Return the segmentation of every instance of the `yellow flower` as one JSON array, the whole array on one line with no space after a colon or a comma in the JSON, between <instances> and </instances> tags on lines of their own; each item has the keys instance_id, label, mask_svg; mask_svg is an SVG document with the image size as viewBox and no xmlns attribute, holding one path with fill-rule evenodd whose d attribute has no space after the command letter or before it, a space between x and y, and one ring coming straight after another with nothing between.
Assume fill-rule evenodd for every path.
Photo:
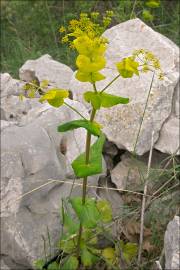
<instances>
[{"instance_id":1,"label":"yellow flower","mask_svg":"<svg viewBox=\"0 0 180 270\"><path fill-rule=\"evenodd\" d=\"M62 33L66 32L66 28L63 26L62 25L59 29L59 32Z\"/></svg>"}]
</instances>

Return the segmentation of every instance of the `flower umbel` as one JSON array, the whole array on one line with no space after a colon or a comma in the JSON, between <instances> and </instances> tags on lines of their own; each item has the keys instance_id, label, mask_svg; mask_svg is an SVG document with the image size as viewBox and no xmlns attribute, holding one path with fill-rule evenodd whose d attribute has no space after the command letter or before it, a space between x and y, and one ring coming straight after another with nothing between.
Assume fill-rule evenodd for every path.
<instances>
[{"instance_id":1,"label":"flower umbel","mask_svg":"<svg viewBox=\"0 0 180 270\"><path fill-rule=\"evenodd\" d=\"M62 33L66 32L65 36L61 39L63 43L69 42L70 48L76 49L79 54L77 58L76 63L78 70L76 74L76 77L79 81L95 83L97 81L102 80L106 77L99 72L99 71L105 67L106 63L105 59L104 54L106 50L108 41L106 38L102 37L102 34L109 25L111 23L111 19L113 15L113 11L106 11L106 15L102 18L102 22L100 24L99 16L99 12L91 12L90 16L86 13L81 13L79 20L74 19L70 21L67 30L62 26L59 31Z\"/></svg>"}]
</instances>

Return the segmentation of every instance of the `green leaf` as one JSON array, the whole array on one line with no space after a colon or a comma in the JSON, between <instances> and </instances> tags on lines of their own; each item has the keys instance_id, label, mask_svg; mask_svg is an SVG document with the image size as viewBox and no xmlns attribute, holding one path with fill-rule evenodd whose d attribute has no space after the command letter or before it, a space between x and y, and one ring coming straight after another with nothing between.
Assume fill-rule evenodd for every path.
<instances>
[{"instance_id":1,"label":"green leaf","mask_svg":"<svg viewBox=\"0 0 180 270\"><path fill-rule=\"evenodd\" d=\"M93 265L98 259L98 257L94 255L90 252L89 252L87 248L83 248L81 254L81 258L82 262L85 267L89 267Z\"/></svg>"},{"instance_id":2,"label":"green leaf","mask_svg":"<svg viewBox=\"0 0 180 270\"><path fill-rule=\"evenodd\" d=\"M112 209L108 201L104 200L101 200L97 201L97 208L99 211L101 216L101 220L105 223L111 222L112 220Z\"/></svg>"},{"instance_id":3,"label":"green leaf","mask_svg":"<svg viewBox=\"0 0 180 270\"><path fill-rule=\"evenodd\" d=\"M79 224L75 223L75 222L68 213L64 213L64 226L70 234L74 234L78 231L79 227Z\"/></svg>"},{"instance_id":4,"label":"green leaf","mask_svg":"<svg viewBox=\"0 0 180 270\"><path fill-rule=\"evenodd\" d=\"M103 249L102 254L102 255L105 259L106 260L110 263L112 264L115 260L116 256L115 255L115 249L111 247L110 247Z\"/></svg>"},{"instance_id":5,"label":"green leaf","mask_svg":"<svg viewBox=\"0 0 180 270\"><path fill-rule=\"evenodd\" d=\"M104 57L102 56L94 56L93 58L93 62L88 56L84 55L80 55L77 57L76 64L77 66L81 72L96 72L104 68L106 63L106 61Z\"/></svg>"},{"instance_id":6,"label":"green leaf","mask_svg":"<svg viewBox=\"0 0 180 270\"><path fill-rule=\"evenodd\" d=\"M105 79L105 76L103 75L99 72L83 72L79 70L76 73L75 78L76 76L76 79L82 82L91 82L91 83Z\"/></svg>"},{"instance_id":7,"label":"green leaf","mask_svg":"<svg viewBox=\"0 0 180 270\"><path fill-rule=\"evenodd\" d=\"M135 61L134 61L132 57L126 57L128 58L124 58L121 62L116 63L117 68L119 72L123 78L131 78L134 74L139 75L139 73L138 69L139 63Z\"/></svg>"},{"instance_id":8,"label":"green leaf","mask_svg":"<svg viewBox=\"0 0 180 270\"><path fill-rule=\"evenodd\" d=\"M49 104L55 107L60 107L64 102L64 98L67 98L69 96L69 92L67 90L59 89L53 88L55 89L52 89L46 92L39 100L41 102L48 101Z\"/></svg>"},{"instance_id":9,"label":"green leaf","mask_svg":"<svg viewBox=\"0 0 180 270\"><path fill-rule=\"evenodd\" d=\"M138 248L136 243L131 243L131 242L124 244L124 243L121 239L120 241L120 245L123 253L123 257L124 257L127 263L129 263L135 258L137 254Z\"/></svg>"},{"instance_id":10,"label":"green leaf","mask_svg":"<svg viewBox=\"0 0 180 270\"><path fill-rule=\"evenodd\" d=\"M77 241L76 237L72 237L75 235L67 234L66 235L62 235L61 239L58 244L58 247L64 251L64 252L68 253L72 253L76 248L76 241L77 243L76 239Z\"/></svg>"},{"instance_id":11,"label":"green leaf","mask_svg":"<svg viewBox=\"0 0 180 270\"><path fill-rule=\"evenodd\" d=\"M91 82L91 73L86 72L82 72L78 70L76 73L75 78L76 76L76 79L82 82Z\"/></svg>"},{"instance_id":12,"label":"green leaf","mask_svg":"<svg viewBox=\"0 0 180 270\"><path fill-rule=\"evenodd\" d=\"M114 106L118 104L127 104L129 102L129 98L125 98L118 96L117 96L110 94L98 92L97 93L90 91L88 91L84 93L84 98L87 102L92 104L93 108L97 110L101 108L99 107L103 107L108 108Z\"/></svg>"},{"instance_id":13,"label":"green leaf","mask_svg":"<svg viewBox=\"0 0 180 270\"><path fill-rule=\"evenodd\" d=\"M48 270L59 270L59 264L55 262L51 263L48 267Z\"/></svg>"},{"instance_id":14,"label":"green leaf","mask_svg":"<svg viewBox=\"0 0 180 270\"><path fill-rule=\"evenodd\" d=\"M103 94L100 94L101 98L101 106L107 108L111 107L118 104L125 104L129 103L129 98L126 98L122 97L109 94L105 93L101 93Z\"/></svg>"},{"instance_id":15,"label":"green leaf","mask_svg":"<svg viewBox=\"0 0 180 270\"><path fill-rule=\"evenodd\" d=\"M99 72L92 72L91 77L91 82L94 82L104 80L106 77L102 74Z\"/></svg>"},{"instance_id":16,"label":"green leaf","mask_svg":"<svg viewBox=\"0 0 180 270\"><path fill-rule=\"evenodd\" d=\"M60 269L61 270L77 270L79 264L78 260L75 256L71 256L67 259L66 259L65 263L63 265Z\"/></svg>"},{"instance_id":17,"label":"green leaf","mask_svg":"<svg viewBox=\"0 0 180 270\"><path fill-rule=\"evenodd\" d=\"M101 105L101 99L99 95L99 94L96 93L91 91L88 91L84 93L84 98L86 102L91 103L91 104L95 110L96 110L100 109Z\"/></svg>"},{"instance_id":18,"label":"green leaf","mask_svg":"<svg viewBox=\"0 0 180 270\"><path fill-rule=\"evenodd\" d=\"M150 12L149 10L143 10L143 13L142 14L144 19L148 21L152 21L154 18L154 17Z\"/></svg>"},{"instance_id":19,"label":"green leaf","mask_svg":"<svg viewBox=\"0 0 180 270\"><path fill-rule=\"evenodd\" d=\"M37 260L34 262L35 269L40 270L42 270L45 263L45 260L41 259Z\"/></svg>"},{"instance_id":20,"label":"green leaf","mask_svg":"<svg viewBox=\"0 0 180 270\"><path fill-rule=\"evenodd\" d=\"M87 120L73 120L75 121L68 122L59 126L58 127L58 131L61 132L65 132L69 130L78 129L76 128L81 128L81 127L86 129L87 130L92 134L96 136L99 136L101 132L100 128L99 127L95 122L91 122Z\"/></svg>"},{"instance_id":21,"label":"green leaf","mask_svg":"<svg viewBox=\"0 0 180 270\"><path fill-rule=\"evenodd\" d=\"M145 3L146 5L147 6L151 8L158 8L160 5L160 1L158 0L150 0Z\"/></svg>"},{"instance_id":22,"label":"green leaf","mask_svg":"<svg viewBox=\"0 0 180 270\"><path fill-rule=\"evenodd\" d=\"M95 200L91 198L86 198L85 204L82 204L82 198L80 197L76 197L69 200L80 221L86 229L87 228L95 228L100 219L100 215L98 209L97 209Z\"/></svg>"},{"instance_id":23,"label":"green leaf","mask_svg":"<svg viewBox=\"0 0 180 270\"><path fill-rule=\"evenodd\" d=\"M90 148L90 155L88 164L86 164L86 157L85 153L82 154L75 159L72 163L72 167L74 171L76 176L80 178L92 175L98 174L102 172L102 149L105 141L105 137L104 134L101 133L100 137L98 139Z\"/></svg>"}]
</instances>

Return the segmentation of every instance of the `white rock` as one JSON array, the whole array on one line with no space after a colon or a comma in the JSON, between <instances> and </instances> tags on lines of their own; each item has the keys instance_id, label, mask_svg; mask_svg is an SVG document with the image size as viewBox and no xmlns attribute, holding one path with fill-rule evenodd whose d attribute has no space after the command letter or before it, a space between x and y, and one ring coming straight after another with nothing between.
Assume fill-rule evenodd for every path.
<instances>
[{"instance_id":1,"label":"white rock","mask_svg":"<svg viewBox=\"0 0 180 270\"><path fill-rule=\"evenodd\" d=\"M24 65L20 68L19 72L19 76L21 80L27 81L31 81L32 80L36 77L39 81L46 80L48 80L53 86L65 89L69 89L69 82L72 76L73 72L69 67L63 64L52 59L51 55L46 54L35 60L30 60L26 61Z\"/></svg>"},{"instance_id":2,"label":"white rock","mask_svg":"<svg viewBox=\"0 0 180 270\"><path fill-rule=\"evenodd\" d=\"M64 106L58 109L53 108L46 104L42 106L33 108L18 123L19 126L15 125L6 126L2 131L1 142L1 205L2 237L3 247L1 251L9 260L14 262L14 269L29 269L33 267L34 259L42 258L44 253L42 235L46 241L48 254L48 229L50 234L52 247L55 247L60 235L61 225L60 217L61 199L69 196L72 186L73 180L68 178L69 175L73 177L72 169L70 164L75 157L84 151L84 147L86 131L82 129L75 130L67 133L57 133L57 127L58 125L71 120L80 118L77 114ZM68 100L69 104L80 110L84 116L88 116L87 110L79 102ZM72 196L81 195L81 186L75 186L72 192ZM89 177L89 185L97 185L98 176ZM93 189L88 189L89 194L94 194ZM83 180L75 180L80 184ZM23 195L28 192L30 193L24 197ZM51 179L53 181L47 184ZM60 182L65 180L65 183Z\"/></svg>"},{"instance_id":3,"label":"white rock","mask_svg":"<svg viewBox=\"0 0 180 270\"><path fill-rule=\"evenodd\" d=\"M155 143L155 148L162 152L169 154L174 154L179 155L180 153L180 120L179 118L172 115L163 125L160 132L160 136L156 144Z\"/></svg>"},{"instance_id":4,"label":"white rock","mask_svg":"<svg viewBox=\"0 0 180 270\"><path fill-rule=\"evenodd\" d=\"M179 216L175 216L173 220L168 223L167 229L165 233L164 241L165 259L165 270L176 270L180 269L180 250L179 246L180 240L180 233L179 235L180 229L180 218Z\"/></svg>"},{"instance_id":5,"label":"white rock","mask_svg":"<svg viewBox=\"0 0 180 270\"><path fill-rule=\"evenodd\" d=\"M149 153L144 154L143 156L137 157L133 156L129 153L126 152L126 153L121 156L121 160L113 169L110 173L111 177L111 181L120 189L126 189L134 191L139 191L139 192L143 191L144 187L144 182L146 177L148 164L149 154ZM164 167L165 166L168 155L162 153L157 151L158 150L153 150L152 154L152 158L151 165L152 171L150 168L149 180L152 178L154 184L155 179L154 178L154 169L159 169ZM149 189L152 184L150 180L149 187ZM169 164L170 167L173 164ZM152 172L152 177L151 175Z\"/></svg>"},{"instance_id":6,"label":"white rock","mask_svg":"<svg viewBox=\"0 0 180 270\"><path fill-rule=\"evenodd\" d=\"M38 103L38 99L35 99L23 98L23 101L20 100L18 96L11 95L1 99L1 119L4 120L9 121L13 121L20 122L24 115L27 115L30 109L37 107L41 107L43 106L39 101Z\"/></svg>"},{"instance_id":7,"label":"white rock","mask_svg":"<svg viewBox=\"0 0 180 270\"><path fill-rule=\"evenodd\" d=\"M157 141L162 125L169 116L171 112L173 92L179 78L178 63L179 59L177 46L160 34L155 31L138 19L133 19L108 29L103 35L109 39L109 43L106 55L107 59L107 65L103 72L107 78L103 81L97 83L97 88L100 90L112 80L117 74L115 63L121 60L125 57L132 54L135 49L143 48L152 51L160 60L162 68L166 75L164 81L160 81L155 78L145 115L139 138L136 147L137 154L141 155L150 149L151 134L154 129L154 140ZM120 78L109 87L107 92L117 95L130 98L130 103L127 105L121 105L115 106L109 109L101 109L97 116L97 120L104 126L104 131L108 139L113 142L120 148L133 151L145 105L147 98L152 76L152 73L143 74L139 77L135 76L131 79L126 79ZM70 89L77 100L82 101L82 95L84 91L91 90L91 85L88 83L83 83L79 82L73 77L70 84Z\"/></svg>"},{"instance_id":8,"label":"white rock","mask_svg":"<svg viewBox=\"0 0 180 270\"><path fill-rule=\"evenodd\" d=\"M175 88L173 102L172 115L173 113L176 117L180 118L180 85L179 82Z\"/></svg>"},{"instance_id":9,"label":"white rock","mask_svg":"<svg viewBox=\"0 0 180 270\"><path fill-rule=\"evenodd\" d=\"M18 80L14 79L7 73L2 73L0 74L1 92L1 98L3 98L7 96L14 95L19 95L19 91L23 84L23 83Z\"/></svg>"},{"instance_id":10,"label":"white rock","mask_svg":"<svg viewBox=\"0 0 180 270\"><path fill-rule=\"evenodd\" d=\"M145 163L134 158L126 152L125 154L121 156L121 160L111 172L111 181L115 184L118 189L126 189L138 191L141 191L143 187L142 187L144 182L145 172L147 168Z\"/></svg>"}]
</instances>

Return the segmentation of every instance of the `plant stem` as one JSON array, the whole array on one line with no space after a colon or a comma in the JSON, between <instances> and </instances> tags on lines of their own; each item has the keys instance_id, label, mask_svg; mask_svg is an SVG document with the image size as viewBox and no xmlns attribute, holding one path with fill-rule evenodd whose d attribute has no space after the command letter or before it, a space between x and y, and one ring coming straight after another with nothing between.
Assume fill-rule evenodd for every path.
<instances>
[{"instance_id":1,"label":"plant stem","mask_svg":"<svg viewBox=\"0 0 180 270\"><path fill-rule=\"evenodd\" d=\"M146 202L146 198L148 185L148 181L151 165L152 158L152 154L154 143L154 130L152 133L151 144L151 146L149 155L148 164L147 172L145 180L145 184L144 189L142 202L141 215L140 232L139 244L138 257L138 266L140 266L141 260L142 249L143 245L144 227L144 217Z\"/></svg>"},{"instance_id":2,"label":"plant stem","mask_svg":"<svg viewBox=\"0 0 180 270\"><path fill-rule=\"evenodd\" d=\"M86 144L85 159L86 164L90 163L89 162L90 154L91 136L91 133L89 132L87 132L86 140ZM82 205L84 205L86 200L87 184L87 176L83 178L82 196ZM79 257L80 249L80 244L82 236L83 226L81 222L80 224L78 236L77 251L77 258ZM92 109L90 120L90 122L94 122L93 121L95 117L96 111L95 109Z\"/></svg>"},{"instance_id":3,"label":"plant stem","mask_svg":"<svg viewBox=\"0 0 180 270\"><path fill-rule=\"evenodd\" d=\"M137 135L136 140L134 145L133 154L135 157L136 155L136 148L138 141L140 133L144 118L148 103L152 87L154 79L155 73L154 71L153 74L151 81L150 86L148 93L147 99L145 105L143 113L140 124Z\"/></svg>"},{"instance_id":4,"label":"plant stem","mask_svg":"<svg viewBox=\"0 0 180 270\"><path fill-rule=\"evenodd\" d=\"M70 105L64 101L64 104L69 107L69 108L75 112L85 120L87 120L80 112Z\"/></svg>"},{"instance_id":5,"label":"plant stem","mask_svg":"<svg viewBox=\"0 0 180 270\"><path fill-rule=\"evenodd\" d=\"M120 77L120 74L118 74L110 83L106 85L107 86L103 88L100 92L101 93L105 91L110 85Z\"/></svg>"}]
</instances>

